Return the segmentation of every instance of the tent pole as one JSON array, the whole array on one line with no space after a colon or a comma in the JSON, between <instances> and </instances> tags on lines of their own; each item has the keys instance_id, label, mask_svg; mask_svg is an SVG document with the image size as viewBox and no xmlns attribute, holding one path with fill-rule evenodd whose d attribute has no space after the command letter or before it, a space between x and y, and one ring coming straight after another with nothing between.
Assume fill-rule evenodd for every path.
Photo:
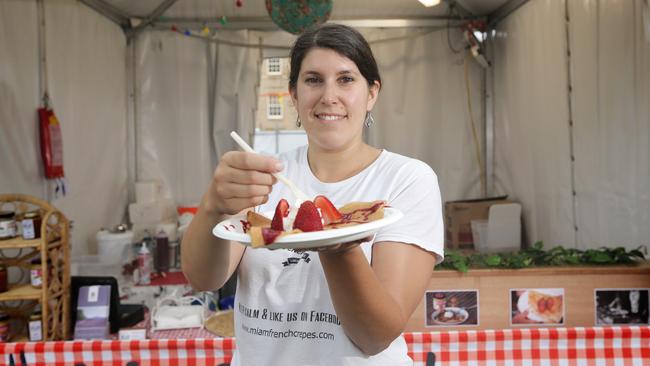
<instances>
[{"instance_id":1,"label":"tent pole","mask_svg":"<svg viewBox=\"0 0 650 366\"><path fill-rule=\"evenodd\" d=\"M487 69L483 69L483 78L482 82L483 92L483 100L484 144L484 161L485 167L484 171L486 175L486 193L487 197L495 195L494 184L494 96L493 84L494 80L494 64L495 66L494 54L492 51L492 43L487 40L485 48L492 65Z\"/></svg>"},{"instance_id":2,"label":"tent pole","mask_svg":"<svg viewBox=\"0 0 650 366\"><path fill-rule=\"evenodd\" d=\"M135 27L129 28L127 32L129 36L136 35L159 18L159 17L163 15L165 11L171 7L177 0L165 0L149 14L146 18L142 20L142 22Z\"/></svg>"},{"instance_id":3,"label":"tent pole","mask_svg":"<svg viewBox=\"0 0 650 366\"><path fill-rule=\"evenodd\" d=\"M127 177L127 182L128 202L131 203L135 202L135 182L137 178L137 171L136 140L137 136L136 121L137 108L136 101L136 39L132 36L127 44L125 65L126 63L127 111L127 117L126 115L127 127L126 131L127 137L127 166L128 170Z\"/></svg>"},{"instance_id":4,"label":"tent pole","mask_svg":"<svg viewBox=\"0 0 650 366\"><path fill-rule=\"evenodd\" d=\"M38 22L37 26L38 34L39 70L39 99L43 98L48 88L47 72L46 41L45 16L44 5L43 0L37 0L37 12ZM51 196L49 187L50 185L48 179L43 178L43 187L42 199L48 202L51 202Z\"/></svg>"},{"instance_id":5,"label":"tent pole","mask_svg":"<svg viewBox=\"0 0 650 366\"><path fill-rule=\"evenodd\" d=\"M124 13L119 9L101 0L81 0L79 1L115 23L121 27L123 31L130 28L129 18L128 14Z\"/></svg>"}]
</instances>

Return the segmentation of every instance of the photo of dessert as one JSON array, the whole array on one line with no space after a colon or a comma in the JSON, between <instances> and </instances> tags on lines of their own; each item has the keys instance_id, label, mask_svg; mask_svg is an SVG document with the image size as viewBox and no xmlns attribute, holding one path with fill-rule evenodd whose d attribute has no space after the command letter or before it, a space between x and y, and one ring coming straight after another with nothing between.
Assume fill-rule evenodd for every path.
<instances>
[{"instance_id":1,"label":"photo of dessert","mask_svg":"<svg viewBox=\"0 0 650 366\"><path fill-rule=\"evenodd\" d=\"M536 288L532 289L516 289L510 291L511 303L511 325L526 324L553 324L557 325L564 324L564 289L560 288Z\"/></svg>"},{"instance_id":2,"label":"photo of dessert","mask_svg":"<svg viewBox=\"0 0 650 366\"><path fill-rule=\"evenodd\" d=\"M437 290L432 291L427 291L425 295L425 309L426 313L425 320L426 327L437 326L471 326L478 325L478 291Z\"/></svg>"}]
</instances>

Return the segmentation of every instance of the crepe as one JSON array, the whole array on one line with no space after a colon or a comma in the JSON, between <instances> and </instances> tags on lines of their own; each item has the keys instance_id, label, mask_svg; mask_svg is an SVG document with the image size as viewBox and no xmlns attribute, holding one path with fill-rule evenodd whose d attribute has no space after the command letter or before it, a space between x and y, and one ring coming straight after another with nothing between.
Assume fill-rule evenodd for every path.
<instances>
[{"instance_id":1,"label":"crepe","mask_svg":"<svg viewBox=\"0 0 650 366\"><path fill-rule=\"evenodd\" d=\"M562 295L551 295L532 290L528 290L528 296L529 314L530 314L539 319L545 323L560 323L563 317L563 299Z\"/></svg>"},{"instance_id":2,"label":"crepe","mask_svg":"<svg viewBox=\"0 0 650 366\"><path fill-rule=\"evenodd\" d=\"M318 196L314 202L320 197L327 201L328 205L323 208L317 208L313 205L313 213L310 217L308 212L302 216L300 209L294 217L283 213L281 206L282 202L279 202L275 212L273 220L252 211L247 212L246 221L242 221L244 231L250 235L252 247L256 248L263 247L276 241L279 237L303 232L302 227L294 224L302 220L303 223L313 223L316 221L321 230L327 230L336 229L348 226L361 224L382 219L384 215L385 202L380 200L368 202L350 202L337 210L324 196ZM280 230L272 228L272 222L278 218L280 216L280 226L287 227L293 227L293 229L288 229ZM328 214L337 217L334 219L327 216ZM284 199L286 205L285 210L288 209L288 205ZM329 218L332 221L326 221L325 218Z\"/></svg>"}]
</instances>

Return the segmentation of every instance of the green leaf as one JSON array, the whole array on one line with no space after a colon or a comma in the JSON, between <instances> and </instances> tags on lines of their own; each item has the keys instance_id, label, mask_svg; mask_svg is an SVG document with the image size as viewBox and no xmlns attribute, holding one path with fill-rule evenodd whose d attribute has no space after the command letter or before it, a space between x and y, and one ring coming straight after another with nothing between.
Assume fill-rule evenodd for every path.
<instances>
[{"instance_id":1,"label":"green leaf","mask_svg":"<svg viewBox=\"0 0 650 366\"><path fill-rule=\"evenodd\" d=\"M485 260L486 264L489 266L493 267L497 266L501 264L501 256L497 254L495 254L488 256Z\"/></svg>"}]
</instances>

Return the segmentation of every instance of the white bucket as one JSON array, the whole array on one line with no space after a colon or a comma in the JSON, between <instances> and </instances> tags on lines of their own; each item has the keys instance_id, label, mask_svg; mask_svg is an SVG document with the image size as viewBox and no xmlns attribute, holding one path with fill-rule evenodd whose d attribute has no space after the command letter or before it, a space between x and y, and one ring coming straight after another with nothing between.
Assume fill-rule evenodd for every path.
<instances>
[{"instance_id":1,"label":"white bucket","mask_svg":"<svg viewBox=\"0 0 650 366\"><path fill-rule=\"evenodd\" d=\"M133 231L113 232L106 230L101 230L96 234L98 253L98 257L102 263L111 264L119 263L122 264L128 262L133 259L131 247L133 240Z\"/></svg>"}]
</instances>

